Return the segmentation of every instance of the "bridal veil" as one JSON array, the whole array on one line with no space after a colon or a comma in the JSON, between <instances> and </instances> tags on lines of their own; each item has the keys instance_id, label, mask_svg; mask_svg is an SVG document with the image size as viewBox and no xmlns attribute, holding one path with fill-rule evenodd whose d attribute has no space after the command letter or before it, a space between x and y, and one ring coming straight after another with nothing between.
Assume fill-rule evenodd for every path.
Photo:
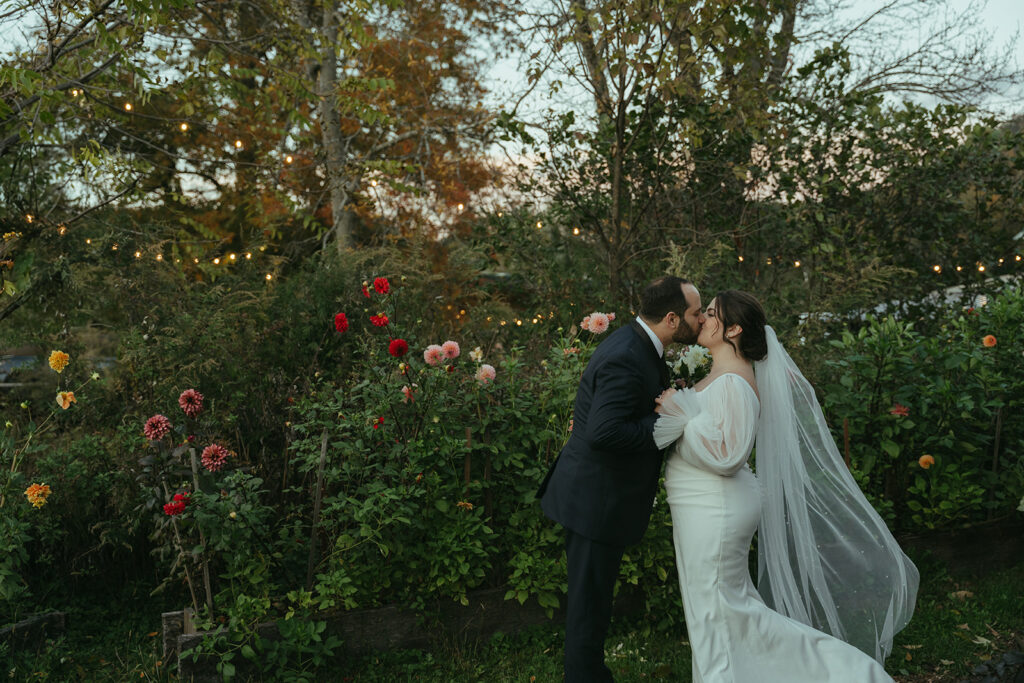
<instances>
[{"instance_id":1,"label":"bridal veil","mask_svg":"<svg viewBox=\"0 0 1024 683\"><path fill-rule=\"evenodd\" d=\"M912 617L920 575L857 485L836 447L812 388L778 340L773 328L765 327L769 350L765 359L754 364L761 405L755 449L756 470L763 496L758 538L759 590L768 605L789 617L840 638L882 662L891 650L893 637Z\"/></svg>"}]
</instances>

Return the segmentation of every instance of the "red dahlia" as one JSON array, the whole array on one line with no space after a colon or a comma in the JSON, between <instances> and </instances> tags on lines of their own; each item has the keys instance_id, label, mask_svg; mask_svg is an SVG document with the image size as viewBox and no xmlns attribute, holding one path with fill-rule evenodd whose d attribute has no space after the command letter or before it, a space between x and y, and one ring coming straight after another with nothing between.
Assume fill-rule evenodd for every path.
<instances>
[{"instance_id":1,"label":"red dahlia","mask_svg":"<svg viewBox=\"0 0 1024 683\"><path fill-rule=\"evenodd\" d=\"M202 411L204 396L194 389L186 389L178 398L179 405L188 417L194 418Z\"/></svg>"},{"instance_id":2,"label":"red dahlia","mask_svg":"<svg viewBox=\"0 0 1024 683\"><path fill-rule=\"evenodd\" d=\"M147 439L154 441L162 439L171 429L171 424L168 418L160 414L156 414L147 420L144 426L144 433Z\"/></svg>"},{"instance_id":3,"label":"red dahlia","mask_svg":"<svg viewBox=\"0 0 1024 683\"><path fill-rule=\"evenodd\" d=\"M173 500L163 506L164 512L169 516L174 516L182 513L185 509L189 501L189 493L178 493L173 496Z\"/></svg>"},{"instance_id":4,"label":"red dahlia","mask_svg":"<svg viewBox=\"0 0 1024 683\"><path fill-rule=\"evenodd\" d=\"M389 321L388 317L384 314L370 316L370 320L373 325L377 327L384 327L388 325Z\"/></svg>"},{"instance_id":5,"label":"red dahlia","mask_svg":"<svg viewBox=\"0 0 1024 683\"><path fill-rule=\"evenodd\" d=\"M342 312L336 314L334 320L334 324L336 329L339 333L343 333L348 330L349 325L346 314Z\"/></svg>"},{"instance_id":6,"label":"red dahlia","mask_svg":"<svg viewBox=\"0 0 1024 683\"><path fill-rule=\"evenodd\" d=\"M396 358L404 356L408 351L408 345L406 341L402 339L392 339L389 345L389 354Z\"/></svg>"},{"instance_id":7,"label":"red dahlia","mask_svg":"<svg viewBox=\"0 0 1024 683\"><path fill-rule=\"evenodd\" d=\"M222 469L227 459L233 453L226 448L217 444L212 444L204 449L201 455L202 464L210 471L215 472Z\"/></svg>"},{"instance_id":8,"label":"red dahlia","mask_svg":"<svg viewBox=\"0 0 1024 683\"><path fill-rule=\"evenodd\" d=\"M389 282L386 278L382 277L377 277L374 281L373 285L376 292L380 294L385 295L389 292L390 288Z\"/></svg>"}]
</instances>

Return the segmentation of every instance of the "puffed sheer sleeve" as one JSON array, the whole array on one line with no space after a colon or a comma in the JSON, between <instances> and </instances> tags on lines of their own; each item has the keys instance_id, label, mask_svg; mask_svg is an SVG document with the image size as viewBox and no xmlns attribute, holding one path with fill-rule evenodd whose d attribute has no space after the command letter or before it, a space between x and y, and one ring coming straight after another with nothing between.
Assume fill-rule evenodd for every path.
<instances>
[{"instance_id":1,"label":"puffed sheer sleeve","mask_svg":"<svg viewBox=\"0 0 1024 683\"><path fill-rule=\"evenodd\" d=\"M683 434L687 424L692 418L701 412L701 405L693 389L685 388L672 394L670 398L662 404L662 411L654 425L653 436L655 443L659 449L663 449L675 442Z\"/></svg>"},{"instance_id":2,"label":"puffed sheer sleeve","mask_svg":"<svg viewBox=\"0 0 1024 683\"><path fill-rule=\"evenodd\" d=\"M746 464L754 443L759 407L758 399L749 385L740 375L727 374L713 382L697 396L702 405L699 413L691 417L683 433L680 451L683 458L690 464L723 476L732 476Z\"/></svg>"}]
</instances>

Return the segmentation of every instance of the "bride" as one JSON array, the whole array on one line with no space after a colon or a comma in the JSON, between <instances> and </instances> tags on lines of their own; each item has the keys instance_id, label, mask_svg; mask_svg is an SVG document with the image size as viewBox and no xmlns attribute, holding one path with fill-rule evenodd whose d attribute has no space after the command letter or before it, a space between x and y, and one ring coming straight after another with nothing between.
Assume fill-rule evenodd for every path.
<instances>
[{"instance_id":1,"label":"bride","mask_svg":"<svg viewBox=\"0 0 1024 683\"><path fill-rule=\"evenodd\" d=\"M895 634L910 621L920 579L915 565L905 556L844 465L810 386L776 338L758 301L748 293L732 290L720 292L707 308L698 343L710 350L714 362L709 376L690 389L665 391L657 400L659 416L653 433L659 448L670 446L664 481L671 512L678 574L693 657L693 682L872 683L891 680L882 666ZM748 572L748 554L753 534L758 528L759 582L756 590ZM746 464L755 446L757 475Z\"/></svg>"}]
</instances>

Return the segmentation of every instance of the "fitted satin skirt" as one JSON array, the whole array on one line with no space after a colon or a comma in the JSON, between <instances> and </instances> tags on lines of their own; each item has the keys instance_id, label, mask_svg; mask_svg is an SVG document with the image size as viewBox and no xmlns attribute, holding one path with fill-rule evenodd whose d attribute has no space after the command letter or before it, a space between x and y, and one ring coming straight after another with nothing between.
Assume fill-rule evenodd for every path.
<instances>
[{"instance_id":1,"label":"fitted satin skirt","mask_svg":"<svg viewBox=\"0 0 1024 683\"><path fill-rule=\"evenodd\" d=\"M761 499L760 485L750 468L744 467L733 476L721 476L687 463L675 452L666 463L665 485L672 518L677 569L692 653L694 683L878 683L892 680L873 658L843 641L775 612L763 602L751 578L748 563L751 541L759 523Z\"/></svg>"}]
</instances>

